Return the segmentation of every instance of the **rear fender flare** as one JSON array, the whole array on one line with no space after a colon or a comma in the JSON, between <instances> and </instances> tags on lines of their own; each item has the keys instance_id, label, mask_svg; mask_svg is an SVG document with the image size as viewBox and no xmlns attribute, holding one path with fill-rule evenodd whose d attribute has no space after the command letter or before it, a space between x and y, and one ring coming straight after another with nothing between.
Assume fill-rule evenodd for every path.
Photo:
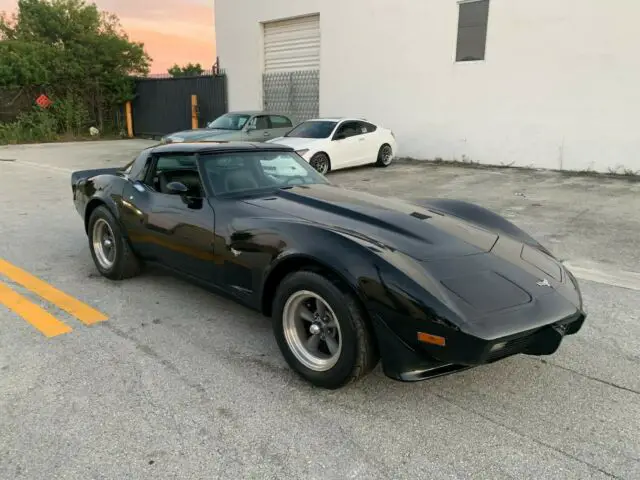
<instances>
[{"instance_id":1,"label":"rear fender flare","mask_svg":"<svg viewBox=\"0 0 640 480\"><path fill-rule=\"evenodd\" d=\"M123 227L121 220L121 212L116 199L120 199L124 189L124 182L120 179L115 179L111 176L107 177L97 176L87 181L87 183L84 187L86 193L87 189L91 195L86 205L84 212L85 231L88 233L88 224L91 213L101 204L105 205L114 216L119 223L124 235L126 236L126 232Z\"/></svg>"}]
</instances>

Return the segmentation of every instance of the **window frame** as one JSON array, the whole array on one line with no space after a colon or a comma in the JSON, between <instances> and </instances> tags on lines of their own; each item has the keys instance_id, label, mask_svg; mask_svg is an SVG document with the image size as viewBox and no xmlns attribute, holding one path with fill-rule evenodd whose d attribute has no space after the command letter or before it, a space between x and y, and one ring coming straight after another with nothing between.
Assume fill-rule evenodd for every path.
<instances>
[{"instance_id":1,"label":"window frame","mask_svg":"<svg viewBox=\"0 0 640 480\"><path fill-rule=\"evenodd\" d=\"M284 115L270 114L269 115L269 120L272 129L276 129L293 128L293 123L290 118ZM288 126L278 126L274 125L272 118L274 117L278 117L279 118L286 119L289 124Z\"/></svg>"},{"instance_id":2,"label":"window frame","mask_svg":"<svg viewBox=\"0 0 640 480\"><path fill-rule=\"evenodd\" d=\"M332 136L332 141L347 140L358 136L363 135L370 132L363 133L359 131L358 126L359 120L344 120L337 126ZM344 126L348 124L352 124L352 123L356 125L356 129L357 133L348 137L341 138L337 138L339 133Z\"/></svg>"},{"instance_id":3,"label":"window frame","mask_svg":"<svg viewBox=\"0 0 640 480\"><path fill-rule=\"evenodd\" d=\"M248 132L255 131L265 131L273 129L269 114L256 114L251 117L246 123L243 129ZM257 126L258 118L265 117L267 122L267 127L263 129L258 129ZM252 121L256 127L251 128Z\"/></svg>"},{"instance_id":4,"label":"window frame","mask_svg":"<svg viewBox=\"0 0 640 480\"><path fill-rule=\"evenodd\" d=\"M465 63L482 62L486 61L487 55L487 46L489 22L491 4L491 0L458 0L457 4L458 8L458 15L456 35L456 43L454 55L454 63ZM484 35L482 41L482 51L479 58L470 58L471 55L461 55L468 52L461 52L461 47L466 48L463 37L463 32L479 27L484 29ZM486 14L481 23L468 25L463 23L463 9L467 6L474 4L486 4Z\"/></svg>"},{"instance_id":5,"label":"window frame","mask_svg":"<svg viewBox=\"0 0 640 480\"><path fill-rule=\"evenodd\" d=\"M148 164L148 168L144 174L136 180L143 185L150 193L171 197L175 197L179 195L170 194L158 191L153 185L153 178L157 170L158 161L162 158L176 156L194 156L196 171L198 175L203 195L202 197L197 197L205 199L211 196L211 194L207 187L206 182L204 182L200 161L199 154L194 152L164 152L150 154L145 163Z\"/></svg>"}]
</instances>

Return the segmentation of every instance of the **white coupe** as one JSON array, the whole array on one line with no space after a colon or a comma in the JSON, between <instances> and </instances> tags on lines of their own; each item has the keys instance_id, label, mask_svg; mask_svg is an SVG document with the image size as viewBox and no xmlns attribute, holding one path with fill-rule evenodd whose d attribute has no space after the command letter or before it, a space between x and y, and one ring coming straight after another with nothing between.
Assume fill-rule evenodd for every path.
<instances>
[{"instance_id":1,"label":"white coupe","mask_svg":"<svg viewBox=\"0 0 640 480\"><path fill-rule=\"evenodd\" d=\"M269 140L265 143L275 143L291 147L312 166L318 171L323 174L333 170L369 164L375 164L381 167L386 167L391 163L397 149L397 144L393 132L387 128L356 118L322 118L305 121L295 127L284 136Z\"/></svg>"}]
</instances>

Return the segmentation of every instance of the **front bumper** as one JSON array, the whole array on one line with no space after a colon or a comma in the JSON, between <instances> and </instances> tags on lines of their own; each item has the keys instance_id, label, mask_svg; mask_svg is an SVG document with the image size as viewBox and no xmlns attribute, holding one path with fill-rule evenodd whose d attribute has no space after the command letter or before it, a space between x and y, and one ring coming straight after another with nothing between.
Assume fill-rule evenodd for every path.
<instances>
[{"instance_id":1,"label":"front bumper","mask_svg":"<svg viewBox=\"0 0 640 480\"><path fill-rule=\"evenodd\" d=\"M413 345L409 345L396 335L378 315L372 318L382 356L383 370L386 376L396 380L407 382L418 381L449 374L498 361L517 354L538 355L550 355L556 352L566 335L573 335L581 329L586 318L586 312L576 312L575 314L550 324L530 330L491 340L486 340L459 332L452 331L449 338L454 339L452 347L425 344L417 342Z\"/></svg>"}]
</instances>

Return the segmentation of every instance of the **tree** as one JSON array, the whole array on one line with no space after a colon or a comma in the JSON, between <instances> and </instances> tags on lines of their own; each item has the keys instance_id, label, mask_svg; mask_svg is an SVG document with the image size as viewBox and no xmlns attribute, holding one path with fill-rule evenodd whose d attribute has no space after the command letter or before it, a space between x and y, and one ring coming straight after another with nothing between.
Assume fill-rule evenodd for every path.
<instances>
[{"instance_id":1,"label":"tree","mask_svg":"<svg viewBox=\"0 0 640 480\"><path fill-rule=\"evenodd\" d=\"M131 76L147 76L151 59L145 51L142 43L131 41L121 27L118 18L114 15L99 11L95 4L88 4L81 0L18 0L18 12L12 16L4 15L0 19L0 87L18 87L45 90L59 102L72 102L86 109L102 128L103 109L107 106L112 106L133 98L134 86Z\"/></svg>"},{"instance_id":2,"label":"tree","mask_svg":"<svg viewBox=\"0 0 640 480\"><path fill-rule=\"evenodd\" d=\"M195 64L189 63L181 68L177 63L167 71L172 77L195 76L203 75L204 71L200 63Z\"/></svg>"}]
</instances>

